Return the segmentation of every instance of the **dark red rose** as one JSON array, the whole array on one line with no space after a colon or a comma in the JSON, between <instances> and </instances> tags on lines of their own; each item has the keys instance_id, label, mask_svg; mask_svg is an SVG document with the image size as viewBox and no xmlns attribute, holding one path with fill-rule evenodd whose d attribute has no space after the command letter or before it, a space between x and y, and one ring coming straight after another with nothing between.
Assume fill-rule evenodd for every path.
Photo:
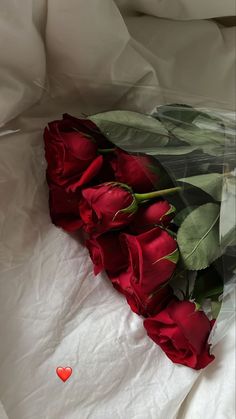
<instances>
[{"instance_id":1,"label":"dark red rose","mask_svg":"<svg viewBox=\"0 0 236 419\"><path fill-rule=\"evenodd\" d=\"M68 193L62 188L54 187L49 190L49 201L50 213L52 221L55 225L62 228L66 231L71 232L78 230L82 225L82 221L80 217L79 210L79 206L80 194L76 193Z\"/></svg>"},{"instance_id":2,"label":"dark red rose","mask_svg":"<svg viewBox=\"0 0 236 419\"><path fill-rule=\"evenodd\" d=\"M87 118L77 118L68 114L64 113L66 114L63 114L63 119L64 123L68 124L69 127L80 132L88 135L92 137L96 142L99 148L112 148L115 146L104 136L96 125L96 124Z\"/></svg>"},{"instance_id":3,"label":"dark red rose","mask_svg":"<svg viewBox=\"0 0 236 419\"><path fill-rule=\"evenodd\" d=\"M144 320L144 325L150 338L159 345L169 358L175 363L182 364L197 370L205 367L214 360L214 356L209 353L210 346L208 343L208 339L213 323L208 318L203 311L197 310L194 303L187 301L180 301L172 303L165 309L153 317Z\"/></svg>"},{"instance_id":4,"label":"dark red rose","mask_svg":"<svg viewBox=\"0 0 236 419\"><path fill-rule=\"evenodd\" d=\"M132 311L139 315L146 317L153 315L159 312L164 308L172 301L174 297L172 288L168 285L160 288L151 294L147 295L140 288L137 292L137 288L133 288L132 274L130 269L126 269L128 270L124 270L117 275L112 274L107 272L108 276L111 281L113 285L120 293L124 294L130 307Z\"/></svg>"},{"instance_id":5,"label":"dark red rose","mask_svg":"<svg viewBox=\"0 0 236 419\"><path fill-rule=\"evenodd\" d=\"M134 191L139 193L150 192L158 186L161 174L160 168L156 160L152 157L144 155L135 155L129 154L121 149L117 148L115 152L115 157L111 160L111 164L114 171L116 180L127 185L131 186Z\"/></svg>"},{"instance_id":6,"label":"dark red rose","mask_svg":"<svg viewBox=\"0 0 236 419\"><path fill-rule=\"evenodd\" d=\"M126 295L127 301L131 308L135 313L143 316L144 317L149 317L150 315L154 315L164 309L174 298L173 289L168 285L161 288L154 293L149 296L142 295L138 296L134 291L132 295Z\"/></svg>"},{"instance_id":7,"label":"dark red rose","mask_svg":"<svg viewBox=\"0 0 236 419\"><path fill-rule=\"evenodd\" d=\"M132 310L137 313L146 317L158 312L164 308L174 297L172 287L161 285L168 282L176 267L179 254L176 241L163 229L157 227L139 235L135 236L125 233L120 234L120 244L123 250L123 254L128 256L128 267L117 274L107 272L109 278L116 289L125 295Z\"/></svg>"},{"instance_id":8,"label":"dark red rose","mask_svg":"<svg viewBox=\"0 0 236 419\"><path fill-rule=\"evenodd\" d=\"M139 235L135 236L128 234L122 234L121 236L122 244L129 254L129 264L132 276L132 287L138 295L150 295L163 284L167 282L171 277L176 268L179 256L178 246L176 240L172 237L162 228L157 227Z\"/></svg>"},{"instance_id":9,"label":"dark red rose","mask_svg":"<svg viewBox=\"0 0 236 419\"><path fill-rule=\"evenodd\" d=\"M50 122L44 133L45 149L45 154L48 165L47 170L47 178L49 186L54 185L64 187L66 191L75 191L92 180L99 172L103 163L103 157L97 155L98 146L92 137L82 132L78 132L68 126L68 121L61 120L61 121Z\"/></svg>"},{"instance_id":10,"label":"dark red rose","mask_svg":"<svg viewBox=\"0 0 236 419\"><path fill-rule=\"evenodd\" d=\"M135 198L130 190L124 186L111 182L102 184L89 188L84 189L82 192L82 198L80 204L80 212L84 225L84 230L90 234L101 234L108 231L108 230L121 228L129 224L132 220L137 209L137 204Z\"/></svg>"},{"instance_id":11,"label":"dark red rose","mask_svg":"<svg viewBox=\"0 0 236 419\"><path fill-rule=\"evenodd\" d=\"M140 206L136 214L134 219L130 225L129 228L132 233L141 233L151 229L158 225L167 227L175 215L175 209L168 201L162 200L147 206Z\"/></svg>"},{"instance_id":12,"label":"dark red rose","mask_svg":"<svg viewBox=\"0 0 236 419\"><path fill-rule=\"evenodd\" d=\"M121 247L119 239L120 234L115 232L110 233L106 233L95 238L91 238L86 241L86 245L89 251L92 260L94 264L94 272L96 276L99 273L104 270L111 274L115 274L125 269L128 265L127 254L124 254Z\"/></svg>"}]
</instances>

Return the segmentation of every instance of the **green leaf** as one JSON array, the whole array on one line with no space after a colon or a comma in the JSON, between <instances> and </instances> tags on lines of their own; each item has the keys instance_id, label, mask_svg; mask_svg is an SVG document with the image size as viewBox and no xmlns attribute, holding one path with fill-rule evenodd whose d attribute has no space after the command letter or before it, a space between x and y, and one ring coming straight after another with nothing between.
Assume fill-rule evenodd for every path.
<instances>
[{"instance_id":1,"label":"green leaf","mask_svg":"<svg viewBox=\"0 0 236 419\"><path fill-rule=\"evenodd\" d=\"M225 137L233 139L235 135L235 125L232 121L202 112L186 105L178 105L174 104L157 108L155 113L151 116L129 111L116 111L106 112L90 116L89 119L94 122L111 142L127 151L134 152L141 152L155 156L164 155L185 155L197 150L201 150L205 153L215 156L220 156L224 154Z\"/></svg>"},{"instance_id":2,"label":"green leaf","mask_svg":"<svg viewBox=\"0 0 236 419\"><path fill-rule=\"evenodd\" d=\"M207 174L178 179L178 182L185 183L192 185L201 189L205 192L212 196L215 200L220 201L221 201L222 195L223 176L222 174L214 173L211 173Z\"/></svg>"},{"instance_id":3,"label":"green leaf","mask_svg":"<svg viewBox=\"0 0 236 419\"><path fill-rule=\"evenodd\" d=\"M235 126L232 121L225 120L225 118L220 118L216 115L206 113L185 105L170 105L158 108L154 116L162 122L171 135L181 142L182 141L185 147L187 143L192 147L196 147L196 149L201 150L205 153L215 156L224 154L225 138L232 137L232 132L235 137Z\"/></svg>"},{"instance_id":4,"label":"green leaf","mask_svg":"<svg viewBox=\"0 0 236 419\"><path fill-rule=\"evenodd\" d=\"M178 231L177 240L180 251L182 261L185 267L190 270L200 270L207 267L216 259L220 256L219 233L219 228L220 206L217 204L209 203L201 206L190 213L182 223Z\"/></svg>"},{"instance_id":5,"label":"green leaf","mask_svg":"<svg viewBox=\"0 0 236 419\"><path fill-rule=\"evenodd\" d=\"M146 146L142 148L142 152L146 153L147 154L155 156L164 155L175 155L173 156L184 155L189 154L198 149L198 147L196 146L172 146L171 143L171 139L170 139L168 144L162 147L147 147L147 144ZM128 151L132 151L131 147L129 150L126 147L127 152Z\"/></svg>"},{"instance_id":6,"label":"green leaf","mask_svg":"<svg viewBox=\"0 0 236 419\"><path fill-rule=\"evenodd\" d=\"M196 118L203 113L202 112L197 110L192 107L188 105L180 104L173 104L169 105L164 105L157 108L155 114L158 118L164 122L166 121L170 121L174 122L178 125L182 123L191 123L193 122L195 118Z\"/></svg>"},{"instance_id":7,"label":"green leaf","mask_svg":"<svg viewBox=\"0 0 236 419\"><path fill-rule=\"evenodd\" d=\"M185 208L178 213L176 215L173 221L178 226L180 226L185 219L193 210L197 208L197 206L190 206Z\"/></svg>"},{"instance_id":8,"label":"green leaf","mask_svg":"<svg viewBox=\"0 0 236 419\"><path fill-rule=\"evenodd\" d=\"M210 267L204 270L198 272L193 291L192 290L191 298L195 300L195 302L201 305L205 299L210 298L211 300L218 301L219 296L222 295L224 285L223 278L215 267L215 266L211 265Z\"/></svg>"},{"instance_id":9,"label":"green leaf","mask_svg":"<svg viewBox=\"0 0 236 419\"><path fill-rule=\"evenodd\" d=\"M175 127L171 130L174 135L179 139L183 140L188 143L192 145L200 146L200 144L204 148L207 144L210 145L212 144L217 145L224 145L225 141L224 133L221 132L223 131L214 130L202 129L198 127L194 126L189 126L184 128L180 127Z\"/></svg>"},{"instance_id":10,"label":"green leaf","mask_svg":"<svg viewBox=\"0 0 236 419\"><path fill-rule=\"evenodd\" d=\"M152 116L151 116L129 111L111 111L90 116L89 119L93 121L107 138L116 145L129 152L140 152L155 156L162 155L185 155L199 149L199 143L187 145L189 142L180 137L178 142L169 132L161 121ZM167 125L167 126L172 132L171 128L177 129L176 125ZM199 114L198 111L193 110L193 112ZM216 147L215 143L210 147ZM192 129L191 124L188 129Z\"/></svg>"},{"instance_id":11,"label":"green leaf","mask_svg":"<svg viewBox=\"0 0 236 419\"><path fill-rule=\"evenodd\" d=\"M161 121L151 116L129 111L112 111L98 114L89 117L99 128L102 132L111 142L129 152L140 152L155 156L164 155L183 155L188 154L198 149L198 146L191 146L183 142L183 141L176 145L176 140L172 137L164 126Z\"/></svg>"},{"instance_id":12,"label":"green leaf","mask_svg":"<svg viewBox=\"0 0 236 419\"><path fill-rule=\"evenodd\" d=\"M89 117L89 119L95 123L106 137L112 142L126 150L144 152L148 153L148 150L154 147L164 146L168 143L169 137L168 132L160 121L157 120L150 116L130 111L112 111L108 112L100 113Z\"/></svg>"}]
</instances>

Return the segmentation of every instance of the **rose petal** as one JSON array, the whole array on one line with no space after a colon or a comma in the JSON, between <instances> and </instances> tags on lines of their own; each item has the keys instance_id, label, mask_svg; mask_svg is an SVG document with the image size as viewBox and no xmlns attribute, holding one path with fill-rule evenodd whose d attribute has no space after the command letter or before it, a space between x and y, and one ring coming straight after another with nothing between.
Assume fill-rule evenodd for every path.
<instances>
[{"instance_id":1,"label":"rose petal","mask_svg":"<svg viewBox=\"0 0 236 419\"><path fill-rule=\"evenodd\" d=\"M67 187L67 191L76 192L77 189L88 183L98 174L100 169L101 169L103 162L103 158L102 156L98 156L90 165L84 172L81 177L78 181L72 184L71 184Z\"/></svg>"}]
</instances>

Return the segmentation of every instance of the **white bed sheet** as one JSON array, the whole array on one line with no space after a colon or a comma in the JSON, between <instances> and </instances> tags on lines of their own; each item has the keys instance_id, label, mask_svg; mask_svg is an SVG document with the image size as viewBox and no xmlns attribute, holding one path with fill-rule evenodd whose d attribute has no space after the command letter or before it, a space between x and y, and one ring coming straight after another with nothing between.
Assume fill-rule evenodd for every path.
<instances>
[{"instance_id":1,"label":"white bed sheet","mask_svg":"<svg viewBox=\"0 0 236 419\"><path fill-rule=\"evenodd\" d=\"M146 336L140 318L131 312L122 297L116 293L104 276L94 277L87 251L80 245L77 237L71 237L51 224L48 211L42 131L45 124L66 111L78 115L82 112L88 113L113 107L149 111L157 104L176 100L231 111L235 110L235 34L233 28L219 28L215 23L202 21L178 22L143 16L122 17L114 2L106 0L61 0L12 2L0 0L0 50L1 54L0 87L0 157L0 337L0 397L9 419L180 419L225 419L234 417L234 370L235 325L233 321L235 290L229 290L212 339L217 360L201 373L171 363L159 349ZM64 384L56 377L55 368L60 365L73 367L72 377ZM208 0L209 5L204 16L204 5L201 1L201 17L215 17L212 2ZM162 2L151 1L149 14L160 15L154 7ZM186 17L190 20L198 17L190 6ZM227 1L227 14L234 9L234 2ZM0 403L0 419L5 417ZM218 2L217 16L220 15Z\"/></svg>"}]
</instances>

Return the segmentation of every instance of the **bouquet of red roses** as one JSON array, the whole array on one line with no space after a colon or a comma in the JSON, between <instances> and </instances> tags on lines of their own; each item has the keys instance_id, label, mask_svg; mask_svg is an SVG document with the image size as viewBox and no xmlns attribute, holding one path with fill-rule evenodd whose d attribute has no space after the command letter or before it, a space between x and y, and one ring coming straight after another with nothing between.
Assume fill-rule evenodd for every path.
<instances>
[{"instance_id":1,"label":"bouquet of red roses","mask_svg":"<svg viewBox=\"0 0 236 419\"><path fill-rule=\"evenodd\" d=\"M128 111L118 111L106 112L79 120L65 113L62 120L50 122L44 133L50 211L52 222L66 231L73 232L80 229L94 265L94 275L104 271L116 290L124 295L132 311L144 317L144 326L149 337L155 341L173 362L199 369L206 367L215 357L210 353L209 335L220 309L224 278L223 271L225 249L236 244L234 225L222 238L220 234L221 224L220 216L222 193L225 183L235 185L235 177L228 158L226 168L224 157L226 133L230 148L235 129L232 122L184 105L170 105L157 108L151 116Z\"/></svg>"}]
</instances>

